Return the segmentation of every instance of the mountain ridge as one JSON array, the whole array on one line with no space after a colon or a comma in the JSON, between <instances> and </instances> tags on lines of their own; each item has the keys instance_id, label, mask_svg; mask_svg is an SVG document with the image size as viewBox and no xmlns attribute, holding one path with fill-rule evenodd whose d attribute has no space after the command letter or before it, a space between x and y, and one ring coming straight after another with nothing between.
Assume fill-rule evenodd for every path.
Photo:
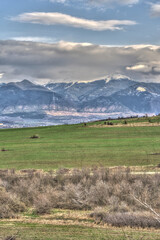
<instances>
[{"instance_id":1,"label":"mountain ridge","mask_svg":"<svg viewBox=\"0 0 160 240\"><path fill-rule=\"evenodd\" d=\"M25 79L23 81L6 83L0 85L0 116L11 114L17 115L17 114L29 117L35 115L49 116L48 113L53 112L58 112L62 111L65 116L65 112L76 113L84 113L107 114L129 114L127 115L136 114L158 114L160 111L160 83L148 83L135 81L125 76L120 75L115 79L112 77L108 77L98 80L86 82L75 82L67 83L63 82L59 83L50 83L43 85L39 85Z\"/></svg>"}]
</instances>

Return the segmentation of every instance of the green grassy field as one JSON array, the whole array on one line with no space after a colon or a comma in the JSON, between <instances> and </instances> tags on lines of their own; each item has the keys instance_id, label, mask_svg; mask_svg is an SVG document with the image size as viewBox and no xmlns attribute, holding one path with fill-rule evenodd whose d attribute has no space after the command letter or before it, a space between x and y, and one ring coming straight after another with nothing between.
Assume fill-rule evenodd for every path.
<instances>
[{"instance_id":1,"label":"green grassy field","mask_svg":"<svg viewBox=\"0 0 160 240\"><path fill-rule=\"evenodd\" d=\"M12 129L0 130L0 149L4 148L8 151L0 151L0 168L5 168L25 169L32 168L49 170L64 167L70 168L74 167L99 166L101 165L106 166L140 166L153 165L155 166L160 163L159 154L160 156L160 126L155 126L129 127L123 126L117 127L89 127L93 125L103 125L103 122L98 122L94 123L89 123L86 127L82 124L36 128L20 129ZM143 119L130 119L126 122L144 122L149 120ZM38 139L29 139L33 134L37 134L41 137ZM123 123L123 120L113 120L114 124ZM159 117L150 119L154 122L159 122Z\"/></svg>"},{"instance_id":2,"label":"green grassy field","mask_svg":"<svg viewBox=\"0 0 160 240\"><path fill-rule=\"evenodd\" d=\"M7 151L0 151L0 168L28 169L29 168L49 170L64 167L69 168L99 166L146 166L150 165L157 166L160 162L160 126L138 126L132 127L128 125L131 123L145 123L149 121L146 117L139 119L127 119L127 127L124 123L124 120L111 120L115 126L105 126L104 121L100 121L91 123L87 123L87 127L83 124L59 126L21 129L10 129L0 130L0 150L4 149ZM79 211L73 210L53 209L50 215L35 216L31 210L20 215L18 219L4 220L0 220L0 239L4 239L8 236L16 236L16 240L28 240L32 239L51 240L106 240L160 240L160 231L152 229L134 229L124 228L126 229L115 228L94 223L94 219L89 217L89 212ZM155 123L160 122L160 117L150 118L151 122ZM35 134L38 134L40 138L34 139L29 138ZM116 126L120 124L123 126Z\"/></svg>"},{"instance_id":3,"label":"green grassy field","mask_svg":"<svg viewBox=\"0 0 160 240\"><path fill-rule=\"evenodd\" d=\"M22 240L20 239L27 240L35 239L48 240L143 240L160 240L160 232L153 230L154 231L136 229L138 230L111 228L101 228L97 226L97 228L88 227L75 225L63 225L43 224L33 223L13 222L0 222L0 237L4 238L8 236L16 236L16 240Z\"/></svg>"}]
</instances>

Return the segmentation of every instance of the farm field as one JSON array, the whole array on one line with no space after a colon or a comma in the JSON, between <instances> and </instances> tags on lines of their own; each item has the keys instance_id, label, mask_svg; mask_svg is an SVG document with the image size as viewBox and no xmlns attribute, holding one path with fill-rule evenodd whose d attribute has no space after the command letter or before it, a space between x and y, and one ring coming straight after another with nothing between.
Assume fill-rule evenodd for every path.
<instances>
[{"instance_id":1,"label":"farm field","mask_svg":"<svg viewBox=\"0 0 160 240\"><path fill-rule=\"evenodd\" d=\"M96 206L100 214L103 209L103 214L120 214L127 211L132 215L141 213L144 218L149 212L141 211L141 206L137 205L135 209L130 203L132 203L132 191L142 199L146 197L149 202L159 213L158 197L159 175L140 175L144 170L147 172L158 172L160 161L160 134L159 117L150 118L115 120L92 122L85 124L69 125L20 129L6 129L0 130L0 172L1 176L0 189L0 203L2 204L0 212L3 214L3 210L6 217L1 217L0 224L0 239L9 239L5 237L11 236L18 240L22 239L25 240L35 239L48 240L77 240L108 240L112 239L117 240L160 240L160 234L159 228L153 227L146 228L126 227L115 227L102 219L97 221L96 217L90 216L96 211ZM90 190L90 205L85 206L85 199L81 198L81 192L86 192ZM13 211L12 206L17 206L17 215L10 215L8 220L8 207ZM130 176L126 170L117 166L126 166L130 167ZM101 166L108 167L116 167L110 170L105 172ZM96 189L102 189L102 196L98 197ZM96 166L101 168L93 168L93 173L88 172L90 168ZM155 184L153 193L150 190L150 185ZM130 201L127 200L126 195L129 192ZM40 212L44 209L44 213L35 213L35 210ZM132 171L137 171L137 174L132 175ZM77 205L82 201L83 207ZM111 210L114 200L114 207L115 210ZM28 169L42 169L36 171ZM4 199L8 199L6 206ZM51 208L48 213L46 207ZM18 170L24 171L12 171L12 169ZM110 192L107 190L108 183ZM108 122L114 124L109 126ZM7 171L1 169L11 169ZM76 183L74 179L79 179ZM104 202L106 198L109 202ZM56 171L47 171L52 169ZM88 171L85 167L89 167ZM78 170L73 168L81 168ZM132 186L128 187L132 182Z\"/></svg>"},{"instance_id":2,"label":"farm field","mask_svg":"<svg viewBox=\"0 0 160 240\"><path fill-rule=\"evenodd\" d=\"M157 166L160 162L159 158L160 152L160 126L158 126L160 119L158 116L153 118L127 119L126 118L127 124L124 124L124 120L110 120L115 126L108 126L102 121L89 123L85 126L82 124L45 127L36 128L10 129L0 129L0 168L6 169L13 168L18 170L31 168L48 170L66 167L65 168L99 166L105 166L109 167L114 166ZM136 124L144 123L148 122L148 126L136 126ZM40 137L36 139L29 138L35 134L36 134ZM130 124L134 124L134 126L130 126ZM148 119L152 122L151 124ZM156 126L152 123L157 124Z\"/></svg>"}]
</instances>

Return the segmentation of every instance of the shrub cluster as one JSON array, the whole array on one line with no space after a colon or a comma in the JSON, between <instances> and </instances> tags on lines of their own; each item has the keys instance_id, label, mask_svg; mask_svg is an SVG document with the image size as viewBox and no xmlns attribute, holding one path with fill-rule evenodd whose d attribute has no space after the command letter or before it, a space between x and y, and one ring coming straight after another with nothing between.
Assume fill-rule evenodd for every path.
<instances>
[{"instance_id":1,"label":"shrub cluster","mask_svg":"<svg viewBox=\"0 0 160 240\"><path fill-rule=\"evenodd\" d=\"M31 136L30 139L36 139L40 138L38 134L35 134Z\"/></svg>"},{"instance_id":2,"label":"shrub cluster","mask_svg":"<svg viewBox=\"0 0 160 240\"><path fill-rule=\"evenodd\" d=\"M151 215L147 213L130 213L126 212L124 213L120 212L116 213L106 213L106 212L102 210L103 211L96 211L90 215L93 217L97 223L104 222L102 223L106 223L112 226L119 227L123 227L127 226L131 227L150 228L160 228L160 222L155 218Z\"/></svg>"},{"instance_id":3,"label":"shrub cluster","mask_svg":"<svg viewBox=\"0 0 160 240\"><path fill-rule=\"evenodd\" d=\"M114 123L112 122L107 122L107 125L114 125Z\"/></svg>"},{"instance_id":4,"label":"shrub cluster","mask_svg":"<svg viewBox=\"0 0 160 240\"><path fill-rule=\"evenodd\" d=\"M65 169L61 169L56 172L46 172L35 170L24 170L20 172L10 171L12 170L0 171L0 218L14 217L15 214L24 211L28 207L33 208L35 213L40 214L49 213L52 208L75 209L85 209L83 210L94 209L99 206L107 209L102 219L104 221L114 225L118 225L122 222L135 222L130 225L136 225L136 218L132 219L133 213L140 211L142 212L147 210L144 206L135 201L134 196L142 201L146 201L150 205L158 212L160 208L160 175L131 174L129 169L118 168L113 171L105 168L86 169L75 169L71 170ZM146 225L147 219L143 218L142 220L145 219L143 224ZM117 220L112 222L114 215ZM142 226L141 219L138 225ZM146 226L150 226L148 222Z\"/></svg>"},{"instance_id":5,"label":"shrub cluster","mask_svg":"<svg viewBox=\"0 0 160 240\"><path fill-rule=\"evenodd\" d=\"M11 194L7 193L5 189L4 188L0 188L0 216L1 220L3 218L12 218L14 217L16 213L23 212L25 210L25 206L23 202L21 202L18 200L17 200L15 195L13 194Z\"/></svg>"}]
</instances>

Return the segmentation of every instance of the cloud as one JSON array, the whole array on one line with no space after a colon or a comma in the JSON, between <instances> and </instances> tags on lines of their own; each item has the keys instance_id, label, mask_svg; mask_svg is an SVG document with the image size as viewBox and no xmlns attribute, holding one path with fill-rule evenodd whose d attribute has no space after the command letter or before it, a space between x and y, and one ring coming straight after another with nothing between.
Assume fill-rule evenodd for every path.
<instances>
[{"instance_id":1,"label":"cloud","mask_svg":"<svg viewBox=\"0 0 160 240\"><path fill-rule=\"evenodd\" d=\"M151 69L150 66L142 64L138 64L130 67L126 67L127 70L141 72L150 72Z\"/></svg>"},{"instance_id":2,"label":"cloud","mask_svg":"<svg viewBox=\"0 0 160 240\"><path fill-rule=\"evenodd\" d=\"M13 37L12 40L20 41L24 41L39 42L43 42L52 43L56 41L56 39L44 37L35 37L29 36L31 37L27 37L21 36L23 37Z\"/></svg>"},{"instance_id":3,"label":"cloud","mask_svg":"<svg viewBox=\"0 0 160 240\"><path fill-rule=\"evenodd\" d=\"M152 4L151 7L151 12L152 16L156 17L160 17L160 4Z\"/></svg>"},{"instance_id":4,"label":"cloud","mask_svg":"<svg viewBox=\"0 0 160 240\"><path fill-rule=\"evenodd\" d=\"M127 5L131 5L135 4L139 2L139 0L89 0L90 3L97 5L105 5L112 4Z\"/></svg>"},{"instance_id":5,"label":"cloud","mask_svg":"<svg viewBox=\"0 0 160 240\"><path fill-rule=\"evenodd\" d=\"M126 67L126 69L130 71L137 72L149 75L160 75L160 62L151 62L147 64L143 64L143 63L135 65L130 67Z\"/></svg>"},{"instance_id":6,"label":"cloud","mask_svg":"<svg viewBox=\"0 0 160 240\"><path fill-rule=\"evenodd\" d=\"M107 6L115 4L122 5L131 5L135 4L139 2L139 0L51 0L49 1L55 3L71 4L78 3L82 4L86 6L88 5L96 7L97 5L97 7L102 6Z\"/></svg>"},{"instance_id":7,"label":"cloud","mask_svg":"<svg viewBox=\"0 0 160 240\"><path fill-rule=\"evenodd\" d=\"M3 78L4 73L0 73L0 79Z\"/></svg>"},{"instance_id":8,"label":"cloud","mask_svg":"<svg viewBox=\"0 0 160 240\"><path fill-rule=\"evenodd\" d=\"M145 48L152 50L158 50L160 47L160 46L156 45L142 44L137 44L139 45L135 45L125 46L125 48L133 47L132 48L136 50L137 50Z\"/></svg>"},{"instance_id":9,"label":"cloud","mask_svg":"<svg viewBox=\"0 0 160 240\"><path fill-rule=\"evenodd\" d=\"M125 20L115 20L99 21L91 20L80 18L79 18L64 14L55 12L33 12L31 13L24 13L12 18L11 19L11 20L21 22L32 23L36 24L51 25L64 25L78 28L82 28L92 30L99 31L112 30L122 30L124 25L125 26L135 25L136 23L135 21Z\"/></svg>"},{"instance_id":10,"label":"cloud","mask_svg":"<svg viewBox=\"0 0 160 240\"><path fill-rule=\"evenodd\" d=\"M70 0L48 0L51 2L64 3L65 3ZM78 1L79 0L77 0L77 1Z\"/></svg>"},{"instance_id":11,"label":"cloud","mask_svg":"<svg viewBox=\"0 0 160 240\"><path fill-rule=\"evenodd\" d=\"M47 43L43 43L9 40L11 41L0 41L0 72L5 74L3 77L3 81L9 82L10 81L16 81L24 79L24 78L41 83L49 81L53 81L60 82L64 81L68 82L73 81L86 81L94 79L100 79L101 76L111 75L117 73L126 75L136 80L153 81L160 81L160 46L155 46L149 47L144 45L143 47L127 46L116 47L96 45L89 43L84 43L60 42L51 44Z\"/></svg>"}]
</instances>

